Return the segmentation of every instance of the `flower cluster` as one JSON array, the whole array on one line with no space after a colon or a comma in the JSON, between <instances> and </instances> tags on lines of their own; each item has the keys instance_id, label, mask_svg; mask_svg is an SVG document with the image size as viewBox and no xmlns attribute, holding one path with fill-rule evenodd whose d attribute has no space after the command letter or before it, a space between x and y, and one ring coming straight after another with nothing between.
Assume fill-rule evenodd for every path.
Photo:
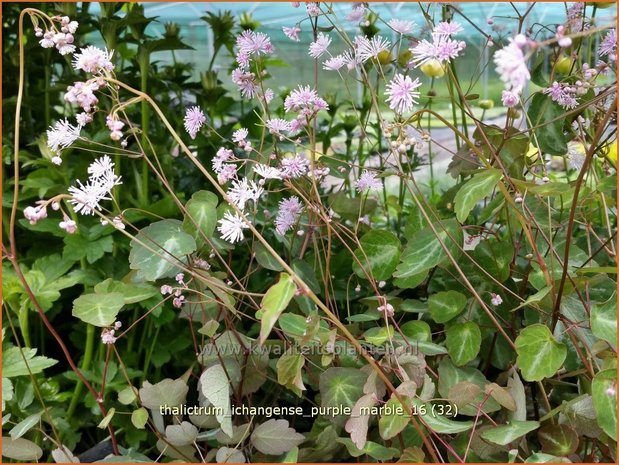
<instances>
[{"instance_id":1,"label":"flower cluster","mask_svg":"<svg viewBox=\"0 0 619 465\"><path fill-rule=\"evenodd\" d=\"M44 48L51 48L55 47L61 55L65 55L73 53L75 50L75 46L73 45L74 39L73 35L76 31L79 25L78 21L71 21L67 15L62 17L53 17L51 21L56 21L60 23L60 30L57 29L55 24L52 24L52 29L44 31L38 26L35 27L35 36L41 38L39 44Z\"/></svg>"},{"instance_id":2,"label":"flower cluster","mask_svg":"<svg viewBox=\"0 0 619 465\"><path fill-rule=\"evenodd\" d=\"M108 345L114 344L118 338L115 336L116 331L117 331L122 327L122 323L120 321L116 321L112 328L105 328L102 330L101 337L102 343Z\"/></svg>"},{"instance_id":3,"label":"flower cluster","mask_svg":"<svg viewBox=\"0 0 619 465\"><path fill-rule=\"evenodd\" d=\"M244 98L252 98L258 95L268 104L274 96L272 89L266 89L263 94L258 83L256 74L249 71L251 60L264 55L270 55L274 53L274 48L269 37L265 33L246 30L237 37L236 44L236 62L238 67L232 71L231 77L232 81L238 88Z\"/></svg>"},{"instance_id":4,"label":"flower cluster","mask_svg":"<svg viewBox=\"0 0 619 465\"><path fill-rule=\"evenodd\" d=\"M310 120L316 116L319 111L330 109L325 100L318 96L317 92L308 86L303 86L299 85L297 89L293 90L286 98L284 102L284 108L286 113L291 112L295 112L299 115L290 124L290 132L297 132L308 124Z\"/></svg>"}]
</instances>

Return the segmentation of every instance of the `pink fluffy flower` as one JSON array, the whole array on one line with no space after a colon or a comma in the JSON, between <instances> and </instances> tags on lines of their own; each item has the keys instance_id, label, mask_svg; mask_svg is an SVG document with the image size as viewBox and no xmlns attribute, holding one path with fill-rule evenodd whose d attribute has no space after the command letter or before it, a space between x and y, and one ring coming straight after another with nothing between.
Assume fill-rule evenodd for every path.
<instances>
[{"instance_id":1,"label":"pink fluffy flower","mask_svg":"<svg viewBox=\"0 0 619 465\"><path fill-rule=\"evenodd\" d=\"M231 77L234 84L236 84L240 91L242 96L246 98L253 98L258 90L258 86L255 80L255 74L250 72L245 71L240 68L236 68L238 69L233 70Z\"/></svg>"},{"instance_id":2,"label":"pink fluffy flower","mask_svg":"<svg viewBox=\"0 0 619 465\"><path fill-rule=\"evenodd\" d=\"M417 90L421 85L421 83L417 77L414 81L409 77L398 73L394 77L387 85L385 93L391 109L400 114L411 110L414 104L418 103L416 99L421 95Z\"/></svg>"},{"instance_id":3,"label":"pink fluffy flower","mask_svg":"<svg viewBox=\"0 0 619 465\"><path fill-rule=\"evenodd\" d=\"M291 158L286 158L282 159L281 163L279 168L283 178L297 178L304 175L308 172L309 166L309 160L302 155L298 154Z\"/></svg>"},{"instance_id":4,"label":"pink fluffy flower","mask_svg":"<svg viewBox=\"0 0 619 465\"><path fill-rule=\"evenodd\" d=\"M412 62L417 68L430 60L437 60L441 63L449 62L458 57L460 53L466 46L465 42L451 39L448 35L432 33L432 42L424 39L411 49L413 56Z\"/></svg>"},{"instance_id":5,"label":"pink fluffy flower","mask_svg":"<svg viewBox=\"0 0 619 465\"><path fill-rule=\"evenodd\" d=\"M252 55L269 54L273 53L274 49L270 39L267 35L261 32L255 32L251 30L245 30L241 35L237 37L236 44L239 51L248 55Z\"/></svg>"},{"instance_id":6,"label":"pink fluffy flower","mask_svg":"<svg viewBox=\"0 0 619 465\"><path fill-rule=\"evenodd\" d=\"M438 23L438 24L434 29L434 33L443 35L450 36L457 34L463 31L462 27L459 23L455 22L449 22L443 21Z\"/></svg>"},{"instance_id":7,"label":"pink fluffy flower","mask_svg":"<svg viewBox=\"0 0 619 465\"><path fill-rule=\"evenodd\" d=\"M382 187L381 182L377 179L376 174L367 170L364 170L356 182L356 187L359 192L374 191L379 191Z\"/></svg>"},{"instance_id":8,"label":"pink fluffy flower","mask_svg":"<svg viewBox=\"0 0 619 465\"><path fill-rule=\"evenodd\" d=\"M309 49L309 55L313 58L318 58L324 54L327 50L332 41L330 37L324 33L320 32L318 35L316 40L310 44Z\"/></svg>"},{"instance_id":9,"label":"pink fluffy flower","mask_svg":"<svg viewBox=\"0 0 619 465\"><path fill-rule=\"evenodd\" d=\"M366 7L362 4L358 4L354 6L353 6L352 10L345 16L346 20L352 22L359 22L365 15L366 11Z\"/></svg>"},{"instance_id":10,"label":"pink fluffy flower","mask_svg":"<svg viewBox=\"0 0 619 465\"><path fill-rule=\"evenodd\" d=\"M301 32L301 28L296 25L292 27L283 27L282 29L284 33L287 37L293 41L298 42L300 41L299 34Z\"/></svg>"},{"instance_id":11,"label":"pink fluffy flower","mask_svg":"<svg viewBox=\"0 0 619 465\"><path fill-rule=\"evenodd\" d=\"M516 106L519 102L519 94L516 93L509 90L503 90L502 93L502 102L505 107L511 108Z\"/></svg>"},{"instance_id":12,"label":"pink fluffy flower","mask_svg":"<svg viewBox=\"0 0 619 465\"><path fill-rule=\"evenodd\" d=\"M526 43L526 38L521 34L510 40L508 45L494 54L494 62L496 65L496 70L500 77L506 86L506 90L510 90L518 94L520 94L530 79L530 74L526 62L526 58L523 52L523 48Z\"/></svg>"},{"instance_id":13,"label":"pink fluffy flower","mask_svg":"<svg viewBox=\"0 0 619 465\"><path fill-rule=\"evenodd\" d=\"M278 234L283 235L290 229L291 229L298 220L303 210L303 205L297 196L292 196L287 199L283 199L280 203L275 222L276 226L276 230Z\"/></svg>"},{"instance_id":14,"label":"pink fluffy flower","mask_svg":"<svg viewBox=\"0 0 619 465\"><path fill-rule=\"evenodd\" d=\"M292 91L285 99L284 106L286 112L293 111L300 111L304 109L314 110L316 111L329 109L326 101L319 97L316 91L307 86L298 86L298 88Z\"/></svg>"},{"instance_id":15,"label":"pink fluffy flower","mask_svg":"<svg viewBox=\"0 0 619 465\"><path fill-rule=\"evenodd\" d=\"M363 62L364 62L372 58L377 58L381 52L389 50L390 42L383 37L377 35L370 39L360 36L355 37L355 56Z\"/></svg>"},{"instance_id":16,"label":"pink fluffy flower","mask_svg":"<svg viewBox=\"0 0 619 465\"><path fill-rule=\"evenodd\" d=\"M194 106L187 109L185 114L184 121L184 127L192 139L195 139L197 134L206 121L206 117L203 112L201 108L197 106Z\"/></svg>"},{"instance_id":17,"label":"pink fluffy flower","mask_svg":"<svg viewBox=\"0 0 619 465\"><path fill-rule=\"evenodd\" d=\"M601 42L598 48L598 52L600 56L608 56L610 61L616 61L617 55L617 32L616 28L609 31Z\"/></svg>"}]
</instances>

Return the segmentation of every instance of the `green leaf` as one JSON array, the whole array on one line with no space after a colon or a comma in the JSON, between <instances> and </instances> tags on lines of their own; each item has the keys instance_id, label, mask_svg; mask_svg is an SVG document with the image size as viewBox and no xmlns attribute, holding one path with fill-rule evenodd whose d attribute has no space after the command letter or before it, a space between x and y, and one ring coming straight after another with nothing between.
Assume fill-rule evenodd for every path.
<instances>
[{"instance_id":1,"label":"green leaf","mask_svg":"<svg viewBox=\"0 0 619 465\"><path fill-rule=\"evenodd\" d=\"M465 322L467 323L455 324L446 329L446 345L453 362L457 366L462 366L474 359L478 355L481 345L481 332L479 326L473 322Z\"/></svg>"},{"instance_id":2,"label":"green leaf","mask_svg":"<svg viewBox=\"0 0 619 465\"><path fill-rule=\"evenodd\" d=\"M536 128L536 138L539 143L539 147L543 153L547 153L553 155L565 155L567 152L566 138L563 131L563 127L565 120L565 110L557 103L552 101L548 95L539 92L534 94L528 109L528 116L531 122L531 126Z\"/></svg>"},{"instance_id":3,"label":"green leaf","mask_svg":"<svg viewBox=\"0 0 619 465\"><path fill-rule=\"evenodd\" d=\"M73 304L72 315L87 323L100 327L110 326L115 321L120 309L124 306L125 302L123 294L116 292L111 293L89 294L85 294L76 299Z\"/></svg>"},{"instance_id":4,"label":"green leaf","mask_svg":"<svg viewBox=\"0 0 619 465\"><path fill-rule=\"evenodd\" d=\"M42 457L43 453L42 449L38 445L31 441L23 438L14 439L10 437L2 437L2 456L6 458L15 460L19 462L32 461L37 461Z\"/></svg>"},{"instance_id":5,"label":"green leaf","mask_svg":"<svg viewBox=\"0 0 619 465\"><path fill-rule=\"evenodd\" d=\"M261 242L256 242L255 247L255 252L256 262L264 268L270 270L279 272L284 270L282 266L272 255Z\"/></svg>"},{"instance_id":6,"label":"green leaf","mask_svg":"<svg viewBox=\"0 0 619 465\"><path fill-rule=\"evenodd\" d=\"M543 452L557 456L567 456L574 453L577 449L579 444L579 437L577 432L571 427L565 424L551 425L550 424L545 426L538 431L538 436Z\"/></svg>"},{"instance_id":7,"label":"green leaf","mask_svg":"<svg viewBox=\"0 0 619 465\"><path fill-rule=\"evenodd\" d=\"M570 460L539 452L534 453L525 460L524 463L572 463Z\"/></svg>"},{"instance_id":8,"label":"green leaf","mask_svg":"<svg viewBox=\"0 0 619 465\"><path fill-rule=\"evenodd\" d=\"M186 382L181 379L174 379L167 378L153 385L147 381L144 381L143 386L139 391L139 397L143 406L152 410L159 410L161 406L166 406L171 408L179 406L184 403L187 395L188 389Z\"/></svg>"},{"instance_id":9,"label":"green leaf","mask_svg":"<svg viewBox=\"0 0 619 465\"><path fill-rule=\"evenodd\" d=\"M465 421L461 422L452 420L445 416L433 414L432 404L428 402L424 402L421 400L416 398L412 400L416 412L418 412L418 417L422 418L423 422L433 431L437 433L448 434L454 434L466 431L472 428L474 424L472 421Z\"/></svg>"},{"instance_id":10,"label":"green leaf","mask_svg":"<svg viewBox=\"0 0 619 465\"><path fill-rule=\"evenodd\" d=\"M6 407L6 402L11 401L14 396L14 391L12 382L6 377L2 377L1 383L2 387L2 411L4 411Z\"/></svg>"},{"instance_id":11,"label":"green leaf","mask_svg":"<svg viewBox=\"0 0 619 465\"><path fill-rule=\"evenodd\" d=\"M281 419L271 419L257 426L252 433L251 438L251 443L256 449L264 454L271 455L280 455L289 451L300 444L305 441L305 437L301 434L296 432L293 428L289 427L289 421Z\"/></svg>"},{"instance_id":12,"label":"green leaf","mask_svg":"<svg viewBox=\"0 0 619 465\"><path fill-rule=\"evenodd\" d=\"M363 449L358 449L351 439L347 438L338 438L337 442L345 445L350 455L355 458L364 455L368 455L373 458L380 461L388 461L400 454L397 448L388 448L379 444L369 441L366 442Z\"/></svg>"},{"instance_id":13,"label":"green leaf","mask_svg":"<svg viewBox=\"0 0 619 465\"><path fill-rule=\"evenodd\" d=\"M518 421L514 420L510 424L499 426L484 430L481 434L481 437L486 440L499 445L507 445L519 438L540 427L540 423L536 421Z\"/></svg>"},{"instance_id":14,"label":"green leaf","mask_svg":"<svg viewBox=\"0 0 619 465\"><path fill-rule=\"evenodd\" d=\"M279 281L269 289L267 291L261 302L261 316L260 343L263 345L280 315L285 310L295 294L297 288L290 275L281 272Z\"/></svg>"},{"instance_id":15,"label":"green leaf","mask_svg":"<svg viewBox=\"0 0 619 465\"><path fill-rule=\"evenodd\" d=\"M126 387L118 393L118 400L120 403L124 405L128 405L132 403L136 398L136 392L133 387Z\"/></svg>"},{"instance_id":16,"label":"green leaf","mask_svg":"<svg viewBox=\"0 0 619 465\"><path fill-rule=\"evenodd\" d=\"M540 324L535 324L524 328L516 339L517 364L521 370L524 379L528 381L540 381L546 378L552 377L563 364L567 354L567 349L565 345L556 341L547 326Z\"/></svg>"},{"instance_id":17,"label":"green leaf","mask_svg":"<svg viewBox=\"0 0 619 465\"><path fill-rule=\"evenodd\" d=\"M107 428L107 427L114 416L115 414L115 408L111 408L106 415L101 421L98 425L98 428L103 429Z\"/></svg>"},{"instance_id":18,"label":"green leaf","mask_svg":"<svg viewBox=\"0 0 619 465\"><path fill-rule=\"evenodd\" d=\"M616 369L609 369L597 373L593 379L591 388L592 390L593 406L597 416L597 421L602 430L615 441L617 441L617 373Z\"/></svg>"},{"instance_id":19,"label":"green leaf","mask_svg":"<svg viewBox=\"0 0 619 465\"><path fill-rule=\"evenodd\" d=\"M500 241L493 239L487 239L480 242L471 253L471 257L491 276L500 282L504 282L510 275L510 264L513 258L514 251L512 245L507 241ZM487 276L484 274L484 278Z\"/></svg>"},{"instance_id":20,"label":"green leaf","mask_svg":"<svg viewBox=\"0 0 619 465\"><path fill-rule=\"evenodd\" d=\"M356 368L340 367L331 367L324 371L320 376L319 385L321 396L321 406L336 408L348 407L352 408L356 402L363 394L363 387L368 376ZM346 419L343 415L333 417L329 416L330 420L342 425Z\"/></svg>"},{"instance_id":21,"label":"green leaf","mask_svg":"<svg viewBox=\"0 0 619 465\"><path fill-rule=\"evenodd\" d=\"M454 208L458 221L462 223L466 220L470 212L479 201L491 194L497 183L500 179L502 175L501 171L497 169L489 168L481 172L476 174L460 188L454 198Z\"/></svg>"},{"instance_id":22,"label":"green leaf","mask_svg":"<svg viewBox=\"0 0 619 465\"><path fill-rule=\"evenodd\" d=\"M167 219L156 222L142 229L130 243L131 250L129 256L130 268L138 271L138 277L148 281L153 281L161 278L175 275L180 269L175 265L186 256L196 250L196 243L193 237L183 231L181 221Z\"/></svg>"},{"instance_id":23,"label":"green leaf","mask_svg":"<svg viewBox=\"0 0 619 465\"><path fill-rule=\"evenodd\" d=\"M302 396L302 392L305 388L302 379L302 370L305 363L305 359L303 355L299 353L291 353L289 352L282 355L277 362L276 367L277 371L278 383L290 389L300 397Z\"/></svg>"},{"instance_id":24,"label":"green leaf","mask_svg":"<svg viewBox=\"0 0 619 465\"><path fill-rule=\"evenodd\" d=\"M29 375L29 373L36 374L40 373L46 368L55 365L58 361L42 356L36 356L37 349L24 347L21 351L19 347L11 347L2 351L2 376L8 378L19 376Z\"/></svg>"},{"instance_id":25,"label":"green leaf","mask_svg":"<svg viewBox=\"0 0 619 465\"><path fill-rule=\"evenodd\" d=\"M456 291L451 290L449 291L444 291L431 295L428 301L428 308L430 315L435 322L440 323L444 323L454 318L463 311L466 305L467 299L465 295Z\"/></svg>"},{"instance_id":26,"label":"green leaf","mask_svg":"<svg viewBox=\"0 0 619 465\"><path fill-rule=\"evenodd\" d=\"M149 417L148 412L145 408L141 407L132 412L131 417L131 423L138 429L144 429Z\"/></svg>"},{"instance_id":27,"label":"green leaf","mask_svg":"<svg viewBox=\"0 0 619 465\"><path fill-rule=\"evenodd\" d=\"M109 278L95 285L94 290L96 294L117 293L123 294L124 304L132 304L146 300L158 294L159 290L153 286L145 283L126 283Z\"/></svg>"},{"instance_id":28,"label":"green leaf","mask_svg":"<svg viewBox=\"0 0 619 465\"><path fill-rule=\"evenodd\" d=\"M465 405L461 406L458 410L458 415L475 416L479 415L478 409L480 405L485 414L500 410L501 406L491 397L488 397L484 390L485 387L489 382L480 370L469 367L456 368L450 358L445 358L439 363L438 370L439 379L438 382L438 391L443 398L451 398L450 391L453 395L453 390L459 383L468 382L475 384L480 388L476 397Z\"/></svg>"},{"instance_id":29,"label":"green leaf","mask_svg":"<svg viewBox=\"0 0 619 465\"><path fill-rule=\"evenodd\" d=\"M38 423L41 417L41 413L37 413L29 416L17 424L11 429L9 433L12 439L17 439L21 437L26 433L34 426Z\"/></svg>"},{"instance_id":30,"label":"green leaf","mask_svg":"<svg viewBox=\"0 0 619 465\"><path fill-rule=\"evenodd\" d=\"M222 431L229 436L233 435L232 425L230 395L230 388L228 375L220 363L206 369L200 377L200 388L202 393L206 398L217 410L216 417L221 426Z\"/></svg>"},{"instance_id":31,"label":"green leaf","mask_svg":"<svg viewBox=\"0 0 619 465\"><path fill-rule=\"evenodd\" d=\"M204 241L204 238L210 238L214 233L217 221L217 209L218 197L212 192L202 190L193 194L191 198L185 206L187 213L184 218L182 226L184 231L189 234L197 241Z\"/></svg>"},{"instance_id":32,"label":"green leaf","mask_svg":"<svg viewBox=\"0 0 619 465\"><path fill-rule=\"evenodd\" d=\"M417 232L409 239L408 244L401 256L401 262L392 276L402 279L423 273L436 266L449 263L449 259L440 242L435 235L429 226ZM459 257L460 252L460 248L463 244L463 238L462 229L455 219L450 219L439 222L433 223L433 227L436 229L438 236L455 259Z\"/></svg>"},{"instance_id":33,"label":"green leaf","mask_svg":"<svg viewBox=\"0 0 619 465\"><path fill-rule=\"evenodd\" d=\"M591 309L590 318L591 330L595 336L606 341L615 349L617 348L617 294L615 291L611 298L600 304L594 304Z\"/></svg>"},{"instance_id":34,"label":"green leaf","mask_svg":"<svg viewBox=\"0 0 619 465\"><path fill-rule=\"evenodd\" d=\"M405 427L410 423L410 419L400 401L396 398L391 398L385 405L385 411L390 413L383 414L379 420L379 431L380 435L383 439L388 440L394 437L404 430ZM408 398L404 397L405 401L409 407L411 403ZM398 409L404 410L404 413L398 413Z\"/></svg>"},{"instance_id":35,"label":"green leaf","mask_svg":"<svg viewBox=\"0 0 619 465\"><path fill-rule=\"evenodd\" d=\"M66 235L64 239L65 246L63 250L63 259L76 261L85 257L90 265L100 259L106 253L112 252L113 248L113 240L112 236L106 236L93 241L83 237L80 233L70 235Z\"/></svg>"},{"instance_id":36,"label":"green leaf","mask_svg":"<svg viewBox=\"0 0 619 465\"><path fill-rule=\"evenodd\" d=\"M371 276L376 280L383 280L388 279L396 268L399 262L401 251L401 245L399 239L391 232L383 230L371 230L360 239L360 243L361 247L355 250L354 254L361 264L361 267L355 260L353 263L353 271L361 278L367 279L366 271L368 274L371 270Z\"/></svg>"}]
</instances>

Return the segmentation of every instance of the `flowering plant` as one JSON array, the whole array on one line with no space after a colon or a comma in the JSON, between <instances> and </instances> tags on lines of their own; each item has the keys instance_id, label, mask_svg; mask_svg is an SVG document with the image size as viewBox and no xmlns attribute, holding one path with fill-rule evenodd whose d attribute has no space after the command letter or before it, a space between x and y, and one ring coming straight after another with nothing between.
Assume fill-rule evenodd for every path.
<instances>
[{"instance_id":1,"label":"flowering plant","mask_svg":"<svg viewBox=\"0 0 619 465\"><path fill-rule=\"evenodd\" d=\"M19 76L17 83L4 82L12 124L2 128L13 158L5 156L10 213L4 227L3 430L3 456L22 461L116 460L214 462L324 461L481 462L616 461L616 388L616 30L597 4L570 3L558 24L527 23L537 8L564 8L556 4L512 5L513 11L475 22L462 4L420 4L412 14L389 17L374 4L293 3L295 19L281 28L282 41L311 63L313 74L277 86L278 44L251 16L209 12L205 17L214 43L201 77L175 54L190 50L176 25L167 22L162 38L152 35L154 22L139 4L102 3L96 20L85 5L63 4L37 9L14 4L5 11L5 47L18 47L18 61L5 64ZM100 31L105 46L86 45L92 30ZM33 111L38 97L46 101L43 113ZM322 79L337 85L337 91L327 92ZM43 82L33 70L45 62Z\"/></svg>"}]
</instances>

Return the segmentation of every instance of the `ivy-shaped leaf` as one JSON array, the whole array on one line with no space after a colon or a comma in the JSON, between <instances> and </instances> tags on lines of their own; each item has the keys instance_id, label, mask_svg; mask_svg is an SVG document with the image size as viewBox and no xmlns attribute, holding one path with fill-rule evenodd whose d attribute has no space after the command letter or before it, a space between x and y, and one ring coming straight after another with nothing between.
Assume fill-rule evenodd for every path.
<instances>
[{"instance_id":1,"label":"ivy-shaped leaf","mask_svg":"<svg viewBox=\"0 0 619 465\"><path fill-rule=\"evenodd\" d=\"M460 188L454 198L454 208L458 221L462 223L466 220L469 214L476 204L484 198L491 194L497 183L503 175L499 169L488 168L476 174Z\"/></svg>"},{"instance_id":2,"label":"ivy-shaped leaf","mask_svg":"<svg viewBox=\"0 0 619 465\"><path fill-rule=\"evenodd\" d=\"M522 373L524 379L528 381L540 381L546 378L552 377L563 364L567 355L567 349L565 345L556 341L552 334L547 326L540 324L535 324L524 328L515 341L516 351L518 355L517 363Z\"/></svg>"},{"instance_id":3,"label":"ivy-shaped leaf","mask_svg":"<svg viewBox=\"0 0 619 465\"><path fill-rule=\"evenodd\" d=\"M388 279L396 268L400 259L401 249L401 245L399 240L391 231L377 230L371 230L360 239L360 243L361 247L355 250L354 254L361 264L361 267L355 260L353 263L353 270L360 278L367 279L366 272L376 280L383 280Z\"/></svg>"}]
</instances>

